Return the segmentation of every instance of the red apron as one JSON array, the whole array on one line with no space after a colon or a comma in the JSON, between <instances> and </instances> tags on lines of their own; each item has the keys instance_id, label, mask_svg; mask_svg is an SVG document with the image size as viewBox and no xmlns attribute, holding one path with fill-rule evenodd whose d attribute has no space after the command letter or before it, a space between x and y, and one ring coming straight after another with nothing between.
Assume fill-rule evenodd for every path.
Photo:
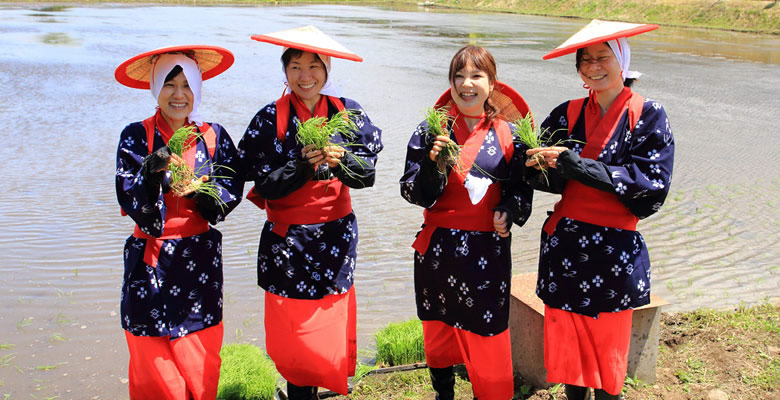
<instances>
[{"instance_id":1,"label":"red apron","mask_svg":"<svg viewBox=\"0 0 780 400\"><path fill-rule=\"evenodd\" d=\"M163 195L166 211L165 222L163 232L159 238L143 233L136 224L133 237L146 239L143 261L149 265L156 268L158 259L164 240L182 238L200 234L209 230L208 221L201 216L194 199L175 196L170 192ZM166 145L173 133L159 110L155 115L143 121L143 125L146 131L149 154L154 151L155 125L162 136ZM206 144L212 158L216 147L216 134L208 124L204 123L198 129L202 134L202 138ZM196 152L195 139L192 138L188 148L182 156L189 166L194 169Z\"/></svg>"}]
</instances>

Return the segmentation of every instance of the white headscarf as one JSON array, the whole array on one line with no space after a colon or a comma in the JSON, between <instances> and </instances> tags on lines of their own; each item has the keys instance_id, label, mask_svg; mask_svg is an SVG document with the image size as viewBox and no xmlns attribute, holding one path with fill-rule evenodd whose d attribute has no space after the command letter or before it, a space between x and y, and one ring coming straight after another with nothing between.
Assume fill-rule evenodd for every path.
<instances>
[{"instance_id":1,"label":"white headscarf","mask_svg":"<svg viewBox=\"0 0 780 400\"><path fill-rule=\"evenodd\" d=\"M341 97L342 92L340 87L332 83L331 74L331 56L315 53L318 58L322 61L326 68L327 76L325 83L320 91L320 94L335 97ZM286 88L284 93L292 93L292 90L290 89L286 74L286 69L284 65L284 61L280 58L282 65L282 78ZM282 54L290 48L284 46Z\"/></svg>"},{"instance_id":2,"label":"white headscarf","mask_svg":"<svg viewBox=\"0 0 780 400\"><path fill-rule=\"evenodd\" d=\"M608 46L611 48L617 59L621 70L623 79L634 79L639 78L642 74L639 72L629 70L630 60L630 47L625 37L621 37L616 40L614 39L607 42Z\"/></svg>"},{"instance_id":3,"label":"white headscarf","mask_svg":"<svg viewBox=\"0 0 780 400\"><path fill-rule=\"evenodd\" d=\"M181 67L186 78L190 89L193 94L193 105L191 113L188 116L188 120L200 127L203 123L203 119L198 111L198 107L201 101L202 74L198 65L194 60L183 54L179 53L166 53L159 56L150 72L150 86L152 96L157 100L164 85L166 77L177 65Z\"/></svg>"}]
</instances>

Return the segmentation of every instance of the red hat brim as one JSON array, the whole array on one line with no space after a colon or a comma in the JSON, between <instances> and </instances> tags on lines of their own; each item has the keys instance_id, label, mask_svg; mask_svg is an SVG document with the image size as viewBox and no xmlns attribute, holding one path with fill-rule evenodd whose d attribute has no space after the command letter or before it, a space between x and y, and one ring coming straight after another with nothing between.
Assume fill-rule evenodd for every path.
<instances>
[{"instance_id":1,"label":"red hat brim","mask_svg":"<svg viewBox=\"0 0 780 400\"><path fill-rule=\"evenodd\" d=\"M153 58L158 55L179 52L187 54L197 62L201 70L203 81L218 75L228 69L233 63L235 58L232 52L221 47L204 45L184 45L161 48L142 53L129 59L118 66L114 74L117 81L126 86L139 89L150 89L150 74Z\"/></svg>"},{"instance_id":2,"label":"red hat brim","mask_svg":"<svg viewBox=\"0 0 780 400\"><path fill-rule=\"evenodd\" d=\"M319 47L312 45L304 44L266 35L252 35L251 39L258 41L277 45L290 48L293 48L314 53L326 55L358 62L362 62L363 58L353 53L348 53L326 48Z\"/></svg>"},{"instance_id":3,"label":"red hat brim","mask_svg":"<svg viewBox=\"0 0 780 400\"><path fill-rule=\"evenodd\" d=\"M628 37L654 30L660 27L656 24L640 24L642 25L633 24L615 23L617 24L632 25L629 28L616 30L606 34L589 37L584 40L554 49L542 57L546 60L558 57L572 53L580 49L596 44L623 37ZM583 30L587 29L590 24L583 28ZM574 35L579 34L581 31ZM571 37L567 42L572 39Z\"/></svg>"}]
</instances>

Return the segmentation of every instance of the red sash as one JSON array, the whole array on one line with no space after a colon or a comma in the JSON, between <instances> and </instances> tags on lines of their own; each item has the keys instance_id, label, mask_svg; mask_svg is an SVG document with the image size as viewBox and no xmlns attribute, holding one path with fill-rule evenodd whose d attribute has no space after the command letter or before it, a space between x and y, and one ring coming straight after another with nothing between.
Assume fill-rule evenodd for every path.
<instances>
[{"instance_id":1,"label":"red sash","mask_svg":"<svg viewBox=\"0 0 780 400\"><path fill-rule=\"evenodd\" d=\"M284 237L290 225L320 223L332 221L342 218L349 214L352 210L349 188L337 179L322 181L311 180L294 192L280 199L272 200L263 199L255 190L253 185L246 198L260 208L266 210L268 220L274 223L273 232ZM276 101L277 131L277 137L280 141L284 141L286 135L291 105L295 110L296 114L302 123L313 117L328 117L328 101L340 111L345 108L343 104L338 98L322 95L315 107L315 111L313 115L296 94L287 94Z\"/></svg>"},{"instance_id":2,"label":"red sash","mask_svg":"<svg viewBox=\"0 0 780 400\"><path fill-rule=\"evenodd\" d=\"M464 185L465 179L475 160L492 124L495 128L499 143L504 150L505 159L511 159L513 151L512 136L508 125L504 120L496 119L490 124L484 119L475 126L473 132L469 132L463 117L453 105L450 112L455 119L453 125L456 141L462 145L460 156L460 166L451 170L444 191L433 206L424 211L424 227L418 235L412 246L417 252L424 254L429 246L431 237L437 227L452 229L483 231L487 232L494 230L492 209L500 202L501 192L501 185L494 183L489 186L485 195L478 204L472 204L469 198L468 192Z\"/></svg>"},{"instance_id":3,"label":"red sash","mask_svg":"<svg viewBox=\"0 0 780 400\"><path fill-rule=\"evenodd\" d=\"M166 211L164 230L160 237L154 237L145 233L136 225L133 237L146 239L146 243L143 261L152 267L156 267L163 241L167 239L176 239L196 235L208 231L209 227L208 221L202 217L196 206L195 200L176 196L170 192L163 195ZM155 115L143 121L143 125L147 135L147 141L150 155L153 151L155 129L156 125L166 144L173 133L159 111ZM213 158L216 141L216 135L213 129L208 124L204 123L199 129L210 153ZM190 167L194 168L197 149L195 145L196 139L193 138L188 149L184 153L182 157Z\"/></svg>"},{"instance_id":4,"label":"red sash","mask_svg":"<svg viewBox=\"0 0 780 400\"><path fill-rule=\"evenodd\" d=\"M560 219L565 217L584 222L602 226L634 231L639 219L620 201L615 193L610 193L593 188L576 181L569 181L566 185L560 201L556 203L553 214L549 217L543 228L548 235L552 235ZM580 156L584 158L596 159L611 138L622 115L628 110L630 128L632 132L641 113L644 101L643 97L625 87L612 104L603 119L593 90L585 112L585 125L587 142ZM569 134L579 117L584 99L570 101L567 112Z\"/></svg>"}]
</instances>

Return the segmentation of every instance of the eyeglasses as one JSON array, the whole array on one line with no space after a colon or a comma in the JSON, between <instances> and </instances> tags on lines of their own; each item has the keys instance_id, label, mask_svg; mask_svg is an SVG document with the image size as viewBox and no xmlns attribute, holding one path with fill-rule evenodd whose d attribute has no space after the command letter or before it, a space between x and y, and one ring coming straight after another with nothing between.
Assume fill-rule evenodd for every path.
<instances>
[{"instance_id":1,"label":"eyeglasses","mask_svg":"<svg viewBox=\"0 0 780 400\"><path fill-rule=\"evenodd\" d=\"M606 56L602 56L594 58L587 57L583 57L579 60L583 63L594 65L595 64L603 64L609 61L613 56L607 55Z\"/></svg>"}]
</instances>

